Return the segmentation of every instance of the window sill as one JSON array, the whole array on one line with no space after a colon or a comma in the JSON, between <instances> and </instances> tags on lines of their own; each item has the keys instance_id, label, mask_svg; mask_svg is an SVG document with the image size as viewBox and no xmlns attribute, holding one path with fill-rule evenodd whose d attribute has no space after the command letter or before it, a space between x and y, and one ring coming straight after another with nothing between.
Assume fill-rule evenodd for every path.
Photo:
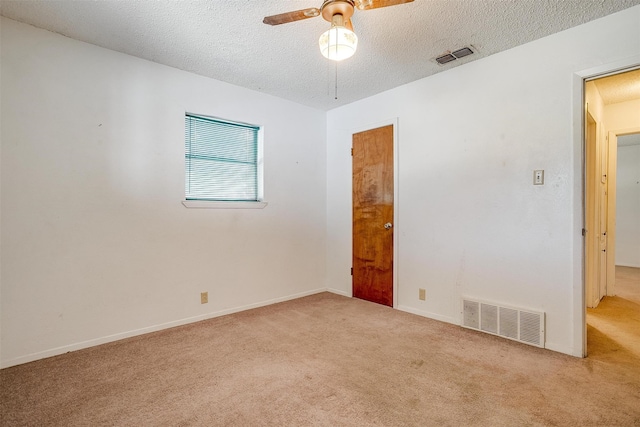
<instances>
[{"instance_id":1,"label":"window sill","mask_svg":"<svg viewBox=\"0 0 640 427\"><path fill-rule=\"evenodd\" d=\"M236 202L228 201L229 202L221 201L214 201L192 200L185 200L181 203L187 208L216 209L262 209L266 207L268 203L266 202L256 202L250 201L244 202L240 201Z\"/></svg>"}]
</instances>

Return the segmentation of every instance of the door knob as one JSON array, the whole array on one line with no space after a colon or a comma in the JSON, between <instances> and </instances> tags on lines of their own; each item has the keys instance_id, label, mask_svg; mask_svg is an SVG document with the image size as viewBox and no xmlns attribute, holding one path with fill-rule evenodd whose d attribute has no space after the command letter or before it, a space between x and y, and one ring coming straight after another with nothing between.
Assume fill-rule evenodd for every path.
<instances>
[{"instance_id":1,"label":"door knob","mask_svg":"<svg viewBox=\"0 0 640 427\"><path fill-rule=\"evenodd\" d=\"M388 222L389 223L384 224L384 228L388 230L391 229L393 225L392 224Z\"/></svg>"}]
</instances>

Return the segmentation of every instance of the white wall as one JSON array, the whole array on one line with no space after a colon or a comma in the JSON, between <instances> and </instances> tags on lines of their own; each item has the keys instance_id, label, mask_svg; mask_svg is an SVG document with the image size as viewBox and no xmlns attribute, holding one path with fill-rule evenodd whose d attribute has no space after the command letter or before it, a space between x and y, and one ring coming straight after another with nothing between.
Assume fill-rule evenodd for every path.
<instances>
[{"instance_id":1,"label":"white wall","mask_svg":"<svg viewBox=\"0 0 640 427\"><path fill-rule=\"evenodd\" d=\"M604 110L604 118L607 131L613 131L617 133L621 133L627 129L636 128L640 127L640 99L635 100L605 105Z\"/></svg>"},{"instance_id":2,"label":"white wall","mask_svg":"<svg viewBox=\"0 0 640 427\"><path fill-rule=\"evenodd\" d=\"M616 265L640 268L640 145L618 146L616 193Z\"/></svg>"},{"instance_id":3,"label":"white wall","mask_svg":"<svg viewBox=\"0 0 640 427\"><path fill-rule=\"evenodd\" d=\"M1 365L8 366L95 344L248 307L324 290L325 260L326 129L324 112L73 40L2 18L1 216ZM265 198L269 205L263 210L187 209L180 203L184 196L184 111L263 125L265 138ZM209 304L200 305L200 291L209 291Z\"/></svg>"},{"instance_id":4,"label":"white wall","mask_svg":"<svg viewBox=\"0 0 640 427\"><path fill-rule=\"evenodd\" d=\"M327 121L327 286L345 294L351 294L351 159L348 155L352 131L397 117L399 124L399 213L394 230L399 234L398 263L398 307L404 310L459 324L460 296L465 295L546 312L546 347L580 357L583 350L582 222L581 151L582 94L577 73L609 63L621 63L640 56L640 7L635 7L576 28L482 59L328 112ZM545 169L545 186L532 186L533 169ZM427 301L418 301L418 288L426 288Z\"/></svg>"}]
</instances>

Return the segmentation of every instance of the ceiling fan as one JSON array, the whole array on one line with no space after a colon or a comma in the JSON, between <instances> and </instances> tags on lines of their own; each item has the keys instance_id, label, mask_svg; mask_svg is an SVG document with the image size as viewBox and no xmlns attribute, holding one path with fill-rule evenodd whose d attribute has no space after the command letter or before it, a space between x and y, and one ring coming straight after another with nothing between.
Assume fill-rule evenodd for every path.
<instances>
[{"instance_id":1,"label":"ceiling fan","mask_svg":"<svg viewBox=\"0 0 640 427\"><path fill-rule=\"evenodd\" d=\"M326 58L337 61L351 57L355 52L358 40L352 26L351 19L355 9L364 10L393 6L411 2L415 0L325 0L319 8L309 8L265 17L262 22L269 25L278 25L315 17L322 15L323 19L331 23L331 28L321 35L319 41L321 52Z\"/></svg>"}]
</instances>

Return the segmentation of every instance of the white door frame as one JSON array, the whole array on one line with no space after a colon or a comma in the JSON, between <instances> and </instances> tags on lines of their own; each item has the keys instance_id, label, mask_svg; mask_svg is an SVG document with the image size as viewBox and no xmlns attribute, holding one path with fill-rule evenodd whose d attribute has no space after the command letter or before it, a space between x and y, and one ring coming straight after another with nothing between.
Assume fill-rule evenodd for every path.
<instances>
[{"instance_id":1,"label":"white door frame","mask_svg":"<svg viewBox=\"0 0 640 427\"><path fill-rule=\"evenodd\" d=\"M598 166L598 134L601 130L602 124L597 121L590 111L590 105L585 102L585 135L584 148L585 152L584 167L585 171L584 180L584 216L585 272L585 292L587 308L596 307L600 300L599 289L599 258L600 260L598 233L599 229L598 206L598 191L599 187ZM587 93L585 84L585 94Z\"/></svg>"},{"instance_id":2,"label":"white door frame","mask_svg":"<svg viewBox=\"0 0 640 427\"><path fill-rule=\"evenodd\" d=\"M585 227L585 152L584 148L585 134L585 81L610 74L615 74L640 67L640 55L633 55L624 59L576 72L573 76L573 125L572 129L573 139L573 159L574 167L573 222L574 226L572 231L573 239L573 289L573 355L586 358L587 352L586 297L585 280L585 243L582 229Z\"/></svg>"}]
</instances>

